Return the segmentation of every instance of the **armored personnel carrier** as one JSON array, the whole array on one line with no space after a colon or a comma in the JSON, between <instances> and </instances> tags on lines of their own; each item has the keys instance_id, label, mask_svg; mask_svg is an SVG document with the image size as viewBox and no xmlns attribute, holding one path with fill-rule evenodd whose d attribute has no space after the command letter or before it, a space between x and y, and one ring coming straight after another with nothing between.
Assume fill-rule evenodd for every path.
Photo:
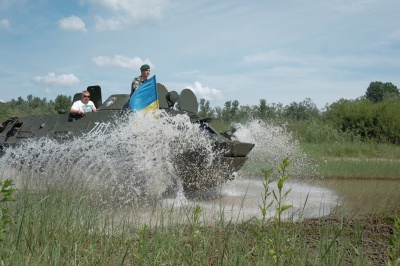
<instances>
[{"instance_id":1,"label":"armored personnel carrier","mask_svg":"<svg viewBox=\"0 0 400 266\"><path fill-rule=\"evenodd\" d=\"M255 144L241 142L234 139L233 135L225 133L220 133L209 124L210 119L198 119L198 103L195 94L189 89L185 89L179 94L175 91L169 91L161 84L157 84L157 90L160 109L164 110L166 114L171 115L186 114L192 123L198 124L202 130L212 141L214 150L218 151L218 156L213 161L212 165L204 163L201 152L193 151L182 152L174 161L177 176L182 180L183 187L187 191L193 191L198 189L214 187L220 183L232 178L232 174L240 169L247 160L247 156ZM117 123L115 117L122 117L131 112L128 106L130 94L118 94L112 95L103 102L100 86L95 85L87 88L98 111L91 113L87 113L83 116L70 114L69 112L60 110L59 114L49 115L35 115L23 117L13 117L2 123L0 130L0 150L11 148L25 140L47 137L63 142L95 132L103 132L109 129L112 130L112 124ZM208 174L203 174L202 169L207 168L225 168L225 176L214 178ZM81 92L74 95L74 101L81 99Z\"/></svg>"}]
</instances>

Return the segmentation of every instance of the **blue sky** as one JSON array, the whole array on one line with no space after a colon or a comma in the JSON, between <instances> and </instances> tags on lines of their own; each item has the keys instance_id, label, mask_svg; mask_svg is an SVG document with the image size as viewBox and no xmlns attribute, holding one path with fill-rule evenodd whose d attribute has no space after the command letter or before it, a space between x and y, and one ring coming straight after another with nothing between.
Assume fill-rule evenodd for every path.
<instances>
[{"instance_id":1,"label":"blue sky","mask_svg":"<svg viewBox=\"0 0 400 266\"><path fill-rule=\"evenodd\" d=\"M363 95L371 81L391 82L400 88L400 2L396 0L333 0L329 1L295 0L214 1L152 0L0 0L0 100L7 101L31 94L42 98L53 99L60 94L71 95L95 84L102 86L103 100L113 93L130 93L131 80L140 74L139 68L144 63L150 64L158 82L165 84L171 90L180 91L185 88L192 88L198 97L210 100L212 106L222 106L227 100L237 100L243 105L257 105L260 99L266 99L268 103L280 103L287 104L310 98L321 108L342 98L351 100Z\"/></svg>"}]
</instances>

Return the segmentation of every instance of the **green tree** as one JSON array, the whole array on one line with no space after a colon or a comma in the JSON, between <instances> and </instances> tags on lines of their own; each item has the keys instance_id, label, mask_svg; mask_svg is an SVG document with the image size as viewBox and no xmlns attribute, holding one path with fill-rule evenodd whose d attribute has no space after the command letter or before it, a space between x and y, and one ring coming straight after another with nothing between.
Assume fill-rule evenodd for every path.
<instances>
[{"instance_id":1,"label":"green tree","mask_svg":"<svg viewBox=\"0 0 400 266\"><path fill-rule=\"evenodd\" d=\"M240 106L238 111L235 116L231 119L236 122L244 123L247 121L248 121L254 117L255 109L248 105L243 105L245 106Z\"/></svg>"},{"instance_id":2,"label":"green tree","mask_svg":"<svg viewBox=\"0 0 400 266\"><path fill-rule=\"evenodd\" d=\"M198 113L199 117L202 118L206 118L213 117L215 112L214 111L210 106L210 101L206 100L202 98L201 100L200 98L200 111Z\"/></svg>"},{"instance_id":3,"label":"green tree","mask_svg":"<svg viewBox=\"0 0 400 266\"><path fill-rule=\"evenodd\" d=\"M54 101L47 101L46 98L42 98L36 97L32 95L28 95L26 101L22 97L18 97L17 100L13 99L10 102L0 103L0 122L4 121L11 117L17 116L36 115L51 114L55 114L57 110L64 109L62 110L67 110L71 107L72 103L71 96L58 95Z\"/></svg>"},{"instance_id":4,"label":"green tree","mask_svg":"<svg viewBox=\"0 0 400 266\"><path fill-rule=\"evenodd\" d=\"M223 109L221 107L217 106L215 109L215 112L216 118L221 119L222 119L222 115Z\"/></svg>"},{"instance_id":5,"label":"green tree","mask_svg":"<svg viewBox=\"0 0 400 266\"><path fill-rule=\"evenodd\" d=\"M239 102L236 100L232 101L228 101L226 102L222 111L222 119L226 122L231 122L233 119L237 114L239 110Z\"/></svg>"},{"instance_id":6,"label":"green tree","mask_svg":"<svg viewBox=\"0 0 400 266\"><path fill-rule=\"evenodd\" d=\"M55 99L54 104L54 109L58 111L59 110L68 110L71 108L72 104L72 100L71 96L62 95L58 95Z\"/></svg>"},{"instance_id":7,"label":"green tree","mask_svg":"<svg viewBox=\"0 0 400 266\"><path fill-rule=\"evenodd\" d=\"M381 102L385 96L385 95L392 94L398 96L399 94L399 90L396 86L389 82L385 83L384 83L376 81L375 82L371 82L369 86L366 91L365 97L368 99L373 103Z\"/></svg>"},{"instance_id":8,"label":"green tree","mask_svg":"<svg viewBox=\"0 0 400 266\"><path fill-rule=\"evenodd\" d=\"M374 137L379 141L383 142L387 142L395 144L400 144L400 101L393 101L388 99L373 105L375 117L374 118L376 122L374 130L375 135Z\"/></svg>"},{"instance_id":9,"label":"green tree","mask_svg":"<svg viewBox=\"0 0 400 266\"><path fill-rule=\"evenodd\" d=\"M268 114L269 109L265 99L261 99L260 102L259 106L258 107L257 117L261 119L266 119Z\"/></svg>"},{"instance_id":10,"label":"green tree","mask_svg":"<svg viewBox=\"0 0 400 266\"><path fill-rule=\"evenodd\" d=\"M373 140L385 143L400 144L400 101L395 101L391 99L385 99L377 103L372 103L369 99L361 98L363 99L349 100L342 99L328 106L326 111L323 115L323 119L325 123L342 132L355 134L364 140Z\"/></svg>"},{"instance_id":11,"label":"green tree","mask_svg":"<svg viewBox=\"0 0 400 266\"><path fill-rule=\"evenodd\" d=\"M281 103L279 104L272 103L271 105L268 105L265 99L260 99L259 104L259 105L254 107L254 117L262 120L279 118L278 117L281 115L282 111L282 107L283 108Z\"/></svg>"},{"instance_id":12,"label":"green tree","mask_svg":"<svg viewBox=\"0 0 400 266\"><path fill-rule=\"evenodd\" d=\"M375 117L371 102L366 99L360 99L352 100L340 99L340 100L328 106L326 111L324 114L324 121L331 124L335 128L343 132L352 132L360 136L365 139L373 138L376 134L374 133L376 120L373 118Z\"/></svg>"},{"instance_id":13,"label":"green tree","mask_svg":"<svg viewBox=\"0 0 400 266\"><path fill-rule=\"evenodd\" d=\"M27 100L26 102L28 107L32 109L44 109L47 105L48 104L46 98L40 99L39 97L35 97L31 95L29 95L27 96Z\"/></svg>"},{"instance_id":14,"label":"green tree","mask_svg":"<svg viewBox=\"0 0 400 266\"><path fill-rule=\"evenodd\" d=\"M302 120L308 120L319 116L319 111L316 105L310 98L306 98L306 99L299 103L293 102L284 108L284 112L283 114L285 118L288 118L299 121Z\"/></svg>"}]
</instances>

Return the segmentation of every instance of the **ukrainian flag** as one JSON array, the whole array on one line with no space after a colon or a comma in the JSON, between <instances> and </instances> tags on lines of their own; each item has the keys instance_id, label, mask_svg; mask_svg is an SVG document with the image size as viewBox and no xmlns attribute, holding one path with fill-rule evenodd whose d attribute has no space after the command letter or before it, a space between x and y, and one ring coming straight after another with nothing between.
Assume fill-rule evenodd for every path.
<instances>
[{"instance_id":1,"label":"ukrainian flag","mask_svg":"<svg viewBox=\"0 0 400 266\"><path fill-rule=\"evenodd\" d=\"M149 111L153 113L156 109L160 108L159 107L156 78L154 74L154 76L143 83L137 88L131 97L129 102L129 106L133 112L144 111Z\"/></svg>"}]
</instances>

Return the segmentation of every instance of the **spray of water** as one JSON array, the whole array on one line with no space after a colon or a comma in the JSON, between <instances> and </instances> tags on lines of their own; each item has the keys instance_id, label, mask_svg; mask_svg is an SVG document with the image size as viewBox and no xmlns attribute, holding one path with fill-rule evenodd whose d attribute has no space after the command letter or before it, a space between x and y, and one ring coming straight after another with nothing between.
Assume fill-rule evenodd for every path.
<instances>
[{"instance_id":1,"label":"spray of water","mask_svg":"<svg viewBox=\"0 0 400 266\"><path fill-rule=\"evenodd\" d=\"M169 116L161 112L156 115L144 114L135 114L117 118L114 127L107 126L105 131L98 131L70 141L61 143L49 138L27 141L12 149L7 149L0 159L0 172L3 178L13 178L18 185L27 180L31 188L40 190L57 186L74 190L80 187L85 187L85 195L90 196L93 203L101 205L126 206L137 205L144 202L160 202L163 209L177 210L193 203L200 204L208 215L218 217L215 213L224 210L226 216L249 218L259 214L259 206L263 187L261 181L249 178L261 173L260 168L276 168L284 157L288 157L293 167L293 173L303 173L310 165L306 156L301 150L298 143L285 128L259 121L252 121L246 124L237 124L235 134L238 140L255 144L255 148L250 152L248 161L238 174L236 180L223 183L228 169L222 164L217 163L222 151L215 151L212 139L196 124L192 124L186 115ZM334 196L331 192L319 187L309 186L303 183L295 183L290 185L293 189L291 193L291 204L301 210L306 199L314 215L326 214L325 210L319 211L318 207L325 194L329 203ZM186 198L183 192L182 175L191 176L200 176L207 180L213 180L213 184L223 184L214 190L219 196L200 201ZM154 214L154 208L143 208L134 212L147 222ZM177 168L177 162L182 166Z\"/></svg>"},{"instance_id":2,"label":"spray of water","mask_svg":"<svg viewBox=\"0 0 400 266\"><path fill-rule=\"evenodd\" d=\"M47 185L64 184L82 184L89 187L92 194L98 194L99 199L116 201L125 204L137 201L146 198L157 198L182 189L180 179L181 175L190 176L200 176L207 180L212 178L223 180L226 170L223 165L219 166L220 170L213 168L218 159L221 152L213 149L212 140L195 124L191 123L189 117L185 115L178 115L170 118L166 113L160 112L155 116L151 114L132 114L119 118L114 127L108 127L106 132L94 132L67 142L60 143L54 139L46 138L26 141L19 146L12 149L7 149L0 162L4 175L20 180L28 177L34 183L39 181L45 181Z\"/></svg>"},{"instance_id":3,"label":"spray of water","mask_svg":"<svg viewBox=\"0 0 400 266\"><path fill-rule=\"evenodd\" d=\"M247 176L261 174L260 168L270 168L275 170L277 168L284 158L288 158L291 163L291 176L302 176L309 175L314 171L312 163L301 149L299 143L287 129L285 126L279 126L264 121L254 120L244 124L238 124L234 126L238 129L235 133L239 140L247 142L255 143L255 147L249 155L249 160L243 170Z\"/></svg>"}]
</instances>

